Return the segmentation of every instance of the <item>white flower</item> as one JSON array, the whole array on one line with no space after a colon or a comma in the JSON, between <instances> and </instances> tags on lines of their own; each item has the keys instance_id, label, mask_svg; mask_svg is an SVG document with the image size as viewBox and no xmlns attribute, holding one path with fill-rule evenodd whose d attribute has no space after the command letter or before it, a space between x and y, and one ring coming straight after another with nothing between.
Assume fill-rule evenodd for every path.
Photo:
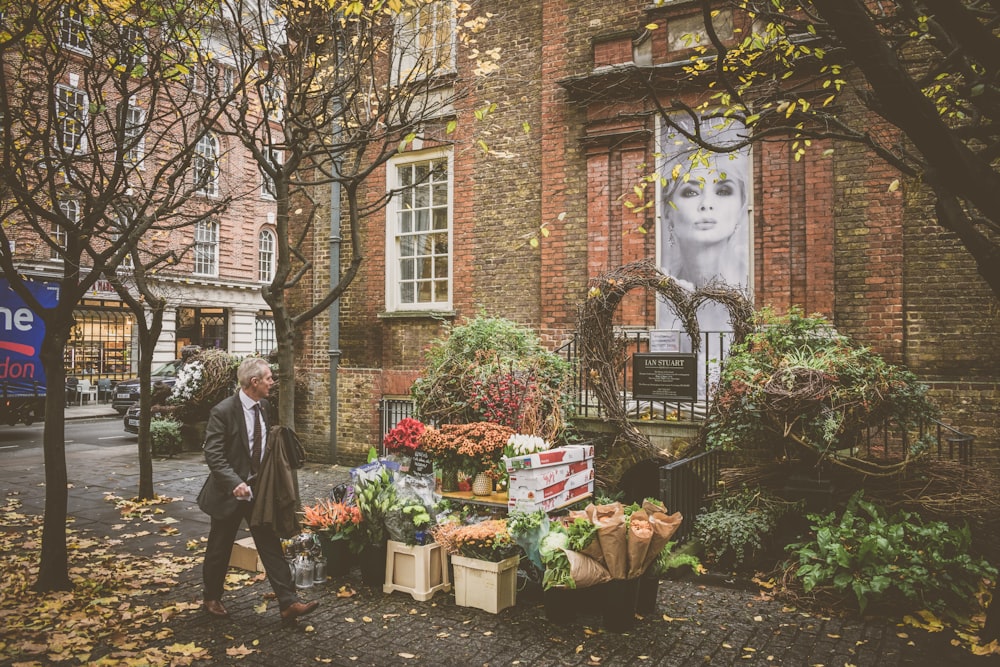
<instances>
[{"instance_id":1,"label":"white flower","mask_svg":"<svg viewBox=\"0 0 1000 667\"><path fill-rule=\"evenodd\" d=\"M506 445L513 456L522 456L546 450L552 445L539 436L523 434L513 434L508 439Z\"/></svg>"},{"instance_id":2,"label":"white flower","mask_svg":"<svg viewBox=\"0 0 1000 667\"><path fill-rule=\"evenodd\" d=\"M196 360L185 365L178 371L169 401L172 403L184 403L190 401L202 385L202 378L203 362Z\"/></svg>"}]
</instances>

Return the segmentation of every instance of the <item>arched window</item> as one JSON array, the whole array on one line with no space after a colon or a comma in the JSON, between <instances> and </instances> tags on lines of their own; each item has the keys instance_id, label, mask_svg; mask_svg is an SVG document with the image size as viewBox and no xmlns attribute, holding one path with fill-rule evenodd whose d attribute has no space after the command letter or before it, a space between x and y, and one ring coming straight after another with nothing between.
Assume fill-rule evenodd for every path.
<instances>
[{"instance_id":1,"label":"arched window","mask_svg":"<svg viewBox=\"0 0 1000 667\"><path fill-rule=\"evenodd\" d=\"M217 138L212 133L207 133L198 141L193 168L194 181L198 194L209 196L215 196L219 194L219 144Z\"/></svg>"},{"instance_id":2,"label":"arched window","mask_svg":"<svg viewBox=\"0 0 1000 667\"><path fill-rule=\"evenodd\" d=\"M276 249L274 233L268 229L262 229L258 238L258 281L262 283L270 283L274 276L275 264L275 249Z\"/></svg>"}]
</instances>

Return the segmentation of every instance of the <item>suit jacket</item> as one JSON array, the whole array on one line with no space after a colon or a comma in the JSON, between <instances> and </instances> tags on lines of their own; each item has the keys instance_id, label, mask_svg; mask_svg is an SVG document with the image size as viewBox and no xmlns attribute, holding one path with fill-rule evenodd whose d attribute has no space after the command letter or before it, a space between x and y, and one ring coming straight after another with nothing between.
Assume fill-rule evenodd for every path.
<instances>
[{"instance_id":1,"label":"suit jacket","mask_svg":"<svg viewBox=\"0 0 1000 667\"><path fill-rule=\"evenodd\" d=\"M242 403L238 393L219 402L210 412L203 449L210 473L198 497L199 508L214 518L223 519L231 517L241 509L240 502L233 495L233 490L242 482L248 482L252 475L249 443ZM261 410L265 430L270 428L270 407L266 399L261 399Z\"/></svg>"},{"instance_id":2,"label":"suit jacket","mask_svg":"<svg viewBox=\"0 0 1000 667\"><path fill-rule=\"evenodd\" d=\"M305 457L305 453L295 432L287 427L278 425L271 428L268 437L267 446L259 472L255 494L255 499L249 523L251 527L263 525L269 525L279 537L287 538L299 533L298 513L300 509L300 503L297 476L295 470L302 467Z\"/></svg>"}]
</instances>

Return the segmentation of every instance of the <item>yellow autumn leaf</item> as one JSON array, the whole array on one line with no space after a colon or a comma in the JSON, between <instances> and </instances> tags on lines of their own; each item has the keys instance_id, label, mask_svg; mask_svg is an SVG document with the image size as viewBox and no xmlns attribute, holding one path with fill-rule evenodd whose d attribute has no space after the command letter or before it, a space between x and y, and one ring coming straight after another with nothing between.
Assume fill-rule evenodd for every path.
<instances>
[{"instance_id":1,"label":"yellow autumn leaf","mask_svg":"<svg viewBox=\"0 0 1000 667\"><path fill-rule=\"evenodd\" d=\"M895 192L899 189L900 183L899 179L894 179L887 188L889 193Z\"/></svg>"}]
</instances>

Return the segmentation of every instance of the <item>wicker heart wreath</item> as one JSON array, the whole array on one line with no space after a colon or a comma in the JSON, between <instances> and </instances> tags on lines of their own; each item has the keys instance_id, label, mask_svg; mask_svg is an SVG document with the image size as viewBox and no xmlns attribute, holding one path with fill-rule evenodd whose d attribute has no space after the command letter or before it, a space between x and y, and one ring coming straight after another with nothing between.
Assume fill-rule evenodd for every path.
<instances>
[{"instance_id":1,"label":"wicker heart wreath","mask_svg":"<svg viewBox=\"0 0 1000 667\"><path fill-rule=\"evenodd\" d=\"M619 434L615 444L628 444L633 460L663 457L663 453L650 442L649 438L629 422L621 396L620 376L626 357L626 347L623 339L615 335L613 321L615 313L624 297L634 289L652 290L667 303L682 323L691 340L693 352L698 352L702 340L697 318L698 306L709 301L718 302L728 309L733 329L733 343L741 343L753 328L753 308L744 291L720 284L711 284L691 292L662 272L649 260L631 263L605 273L591 281L587 296L579 308L577 329L583 379L595 392L607 421L617 425Z\"/></svg>"}]
</instances>

